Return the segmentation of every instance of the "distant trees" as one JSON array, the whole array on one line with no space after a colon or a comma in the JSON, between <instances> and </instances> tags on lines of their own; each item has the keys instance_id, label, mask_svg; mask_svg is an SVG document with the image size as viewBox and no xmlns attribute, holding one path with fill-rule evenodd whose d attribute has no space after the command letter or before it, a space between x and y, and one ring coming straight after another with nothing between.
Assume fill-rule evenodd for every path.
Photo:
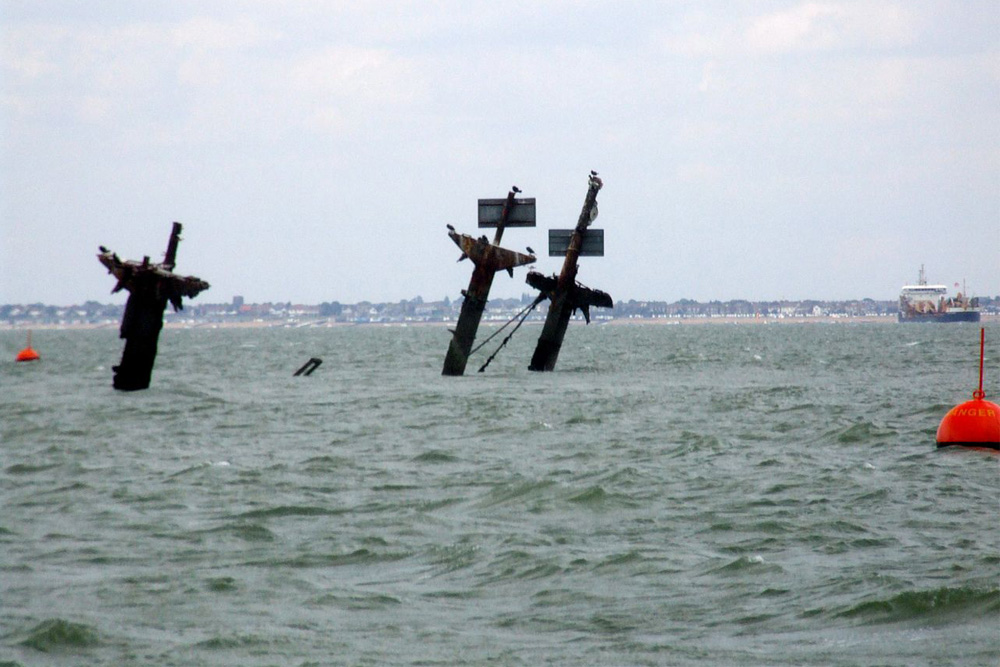
<instances>
[{"instance_id":1,"label":"distant trees","mask_svg":"<svg viewBox=\"0 0 1000 667\"><path fill-rule=\"evenodd\" d=\"M319 315L322 317L335 317L340 315L343 309L342 305L336 301L331 302L324 302L319 305Z\"/></svg>"}]
</instances>

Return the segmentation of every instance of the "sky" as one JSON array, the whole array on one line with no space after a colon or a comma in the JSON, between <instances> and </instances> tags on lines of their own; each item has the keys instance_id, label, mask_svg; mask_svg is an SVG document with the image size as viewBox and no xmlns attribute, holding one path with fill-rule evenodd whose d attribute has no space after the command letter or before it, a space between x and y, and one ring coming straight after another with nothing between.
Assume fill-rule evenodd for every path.
<instances>
[{"instance_id":1,"label":"sky","mask_svg":"<svg viewBox=\"0 0 1000 667\"><path fill-rule=\"evenodd\" d=\"M894 299L924 265L930 283L963 284L971 295L1000 296L1000 14L995 0L818 1L666 0L491 1L177 0L0 0L0 303L125 302L95 255L102 244L126 259L162 259L173 220L185 225L175 270L212 284L195 302L284 302L303 303L456 299L473 269L446 235L446 224L477 236L477 199L504 197L513 184L537 201L537 227L506 230L503 247L538 250L537 271L557 273L562 259L547 257L547 229L574 227L586 194L590 169L604 180L595 227L605 229L605 257L581 259L578 280L622 300ZM531 295L521 268L494 281L492 297Z\"/></svg>"}]
</instances>

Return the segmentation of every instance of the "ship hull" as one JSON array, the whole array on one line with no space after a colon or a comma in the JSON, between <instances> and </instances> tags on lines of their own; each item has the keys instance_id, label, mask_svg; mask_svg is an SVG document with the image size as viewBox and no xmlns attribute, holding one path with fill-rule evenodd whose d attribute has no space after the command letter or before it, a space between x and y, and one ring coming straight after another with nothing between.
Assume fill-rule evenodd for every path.
<instances>
[{"instance_id":1,"label":"ship hull","mask_svg":"<svg viewBox=\"0 0 1000 667\"><path fill-rule=\"evenodd\" d=\"M919 322L933 322L940 323L967 322L976 323L980 322L980 312L976 310L967 310L965 311L949 311L942 313L930 313L905 315L902 313L898 313L898 321L902 323Z\"/></svg>"}]
</instances>

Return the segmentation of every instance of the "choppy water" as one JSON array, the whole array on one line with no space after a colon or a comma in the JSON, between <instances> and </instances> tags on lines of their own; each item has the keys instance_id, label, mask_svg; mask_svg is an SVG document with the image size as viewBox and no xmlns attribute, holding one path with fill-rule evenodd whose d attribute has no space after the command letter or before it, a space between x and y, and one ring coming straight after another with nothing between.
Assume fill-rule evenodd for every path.
<instances>
[{"instance_id":1,"label":"choppy water","mask_svg":"<svg viewBox=\"0 0 1000 667\"><path fill-rule=\"evenodd\" d=\"M109 386L122 346L114 331L35 331L39 364L13 364L24 333L0 331L0 508L0 660L22 665L326 665L495 664L523 665L997 665L1000 645L1000 457L983 451L934 448L936 426L950 406L969 399L978 381L978 327L970 325L572 326L555 373L526 371L538 327L525 327L485 373L450 379L439 376L449 334L442 328L165 330L151 390L123 395ZM987 326L987 398L1000 395L1000 327ZM310 378L291 375L311 355L326 362Z\"/></svg>"}]
</instances>

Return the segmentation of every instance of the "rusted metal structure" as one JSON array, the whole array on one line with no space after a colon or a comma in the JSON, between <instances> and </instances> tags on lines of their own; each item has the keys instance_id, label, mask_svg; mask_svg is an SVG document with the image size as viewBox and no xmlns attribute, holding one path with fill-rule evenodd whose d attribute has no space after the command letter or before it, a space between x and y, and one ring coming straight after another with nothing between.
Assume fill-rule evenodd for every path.
<instances>
[{"instance_id":1,"label":"rusted metal structure","mask_svg":"<svg viewBox=\"0 0 1000 667\"><path fill-rule=\"evenodd\" d=\"M302 375L309 376L323 363L321 358L312 357L292 375L296 377Z\"/></svg>"},{"instance_id":2,"label":"rusted metal structure","mask_svg":"<svg viewBox=\"0 0 1000 667\"><path fill-rule=\"evenodd\" d=\"M597 195L603 184L597 173L592 171L589 177L588 192L576 227L572 230L549 230L549 256L566 255L560 275L549 277L534 271L528 273L526 282L550 300L549 308L545 323L534 351L529 369L536 371L551 371L555 366L570 318L577 309L581 310L588 324L590 320L590 307L613 308L613 301L610 295L602 291L585 287L576 281L579 256L603 256L603 230L589 228L597 214Z\"/></svg>"},{"instance_id":3,"label":"rusted metal structure","mask_svg":"<svg viewBox=\"0 0 1000 667\"><path fill-rule=\"evenodd\" d=\"M208 283L196 277L177 276L173 272L182 225L174 221L164 261L158 264L150 262L147 255L141 262L121 260L116 254L101 245L98 259L118 281L111 293L126 289L129 293L120 329L120 337L126 340L121 362L114 368L113 385L115 389L130 391L148 388L157 351L159 333L163 325L163 314L168 300L176 311L182 309L182 297L192 298L209 287Z\"/></svg>"},{"instance_id":4,"label":"rusted metal structure","mask_svg":"<svg viewBox=\"0 0 1000 667\"><path fill-rule=\"evenodd\" d=\"M513 268L536 261L534 254L522 254L499 246L505 227L533 227L535 223L535 202L533 198L520 199L514 198L520 191L515 185L505 199L479 199L479 228L497 227L492 244L485 235L475 238L465 234L458 234L450 224L448 234L462 252L459 262L469 257L475 265L468 288L461 292L464 298L456 328L452 331L452 335L442 371L442 375L463 375L467 364L495 274L501 270L506 270L513 277Z\"/></svg>"}]
</instances>

